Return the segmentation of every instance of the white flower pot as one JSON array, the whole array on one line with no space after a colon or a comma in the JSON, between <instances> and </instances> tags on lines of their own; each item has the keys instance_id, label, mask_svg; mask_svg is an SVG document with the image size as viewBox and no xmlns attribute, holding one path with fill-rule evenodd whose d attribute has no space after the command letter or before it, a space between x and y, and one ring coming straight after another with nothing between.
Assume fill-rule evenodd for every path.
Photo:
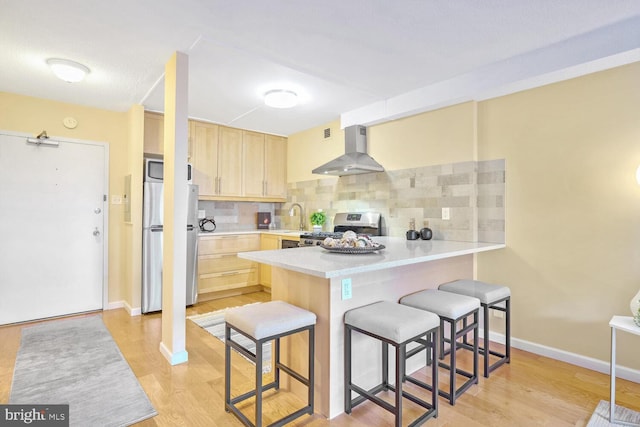
<instances>
[{"instance_id":1,"label":"white flower pot","mask_svg":"<svg viewBox=\"0 0 640 427\"><path fill-rule=\"evenodd\" d=\"M318 233L322 231L322 225L313 225L313 231L314 233Z\"/></svg>"}]
</instances>

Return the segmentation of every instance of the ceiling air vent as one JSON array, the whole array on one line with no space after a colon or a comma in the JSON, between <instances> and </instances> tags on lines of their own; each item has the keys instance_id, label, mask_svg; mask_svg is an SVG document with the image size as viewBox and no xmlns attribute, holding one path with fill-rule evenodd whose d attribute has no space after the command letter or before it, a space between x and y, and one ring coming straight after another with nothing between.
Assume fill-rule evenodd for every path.
<instances>
[{"instance_id":1,"label":"ceiling air vent","mask_svg":"<svg viewBox=\"0 0 640 427\"><path fill-rule=\"evenodd\" d=\"M330 128L326 128L325 130L324 128L324 139L330 138L331 136L331 130Z\"/></svg>"}]
</instances>

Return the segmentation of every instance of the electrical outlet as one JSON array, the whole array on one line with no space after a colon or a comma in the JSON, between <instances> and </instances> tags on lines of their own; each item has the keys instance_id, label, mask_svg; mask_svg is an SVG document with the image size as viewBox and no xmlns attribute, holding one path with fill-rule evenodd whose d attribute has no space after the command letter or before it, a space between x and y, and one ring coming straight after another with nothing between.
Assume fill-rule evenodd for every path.
<instances>
[{"instance_id":1,"label":"electrical outlet","mask_svg":"<svg viewBox=\"0 0 640 427\"><path fill-rule=\"evenodd\" d=\"M450 220L450 208L446 207L443 207L442 210L442 219L445 220Z\"/></svg>"},{"instance_id":2,"label":"electrical outlet","mask_svg":"<svg viewBox=\"0 0 640 427\"><path fill-rule=\"evenodd\" d=\"M493 316L498 318L502 318L504 317L504 313L502 311L496 310L492 310L493 312Z\"/></svg>"},{"instance_id":3,"label":"electrical outlet","mask_svg":"<svg viewBox=\"0 0 640 427\"><path fill-rule=\"evenodd\" d=\"M342 300L352 299L352 283L351 278L345 278L347 279L342 279L341 285L342 291Z\"/></svg>"},{"instance_id":4,"label":"electrical outlet","mask_svg":"<svg viewBox=\"0 0 640 427\"><path fill-rule=\"evenodd\" d=\"M204 210L198 210L198 219L202 219L206 218L206 211Z\"/></svg>"}]
</instances>

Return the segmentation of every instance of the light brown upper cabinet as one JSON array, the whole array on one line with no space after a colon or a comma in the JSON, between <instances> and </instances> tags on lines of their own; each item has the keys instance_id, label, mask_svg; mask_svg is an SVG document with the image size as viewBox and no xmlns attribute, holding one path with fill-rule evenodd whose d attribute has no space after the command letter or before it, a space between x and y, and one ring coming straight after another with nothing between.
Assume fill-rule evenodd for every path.
<instances>
[{"instance_id":1,"label":"light brown upper cabinet","mask_svg":"<svg viewBox=\"0 0 640 427\"><path fill-rule=\"evenodd\" d=\"M271 135L265 135L265 190L264 195L268 198L276 198L285 200L287 195L287 178L286 174L287 160L287 139L283 137Z\"/></svg>"},{"instance_id":2,"label":"light brown upper cabinet","mask_svg":"<svg viewBox=\"0 0 640 427\"><path fill-rule=\"evenodd\" d=\"M144 114L144 154L153 154L162 155L164 147L164 116L161 114L146 112Z\"/></svg>"},{"instance_id":3,"label":"light brown upper cabinet","mask_svg":"<svg viewBox=\"0 0 640 427\"><path fill-rule=\"evenodd\" d=\"M242 143L242 130L220 126L218 149L218 196L242 196L242 180L243 176L242 167L242 154L243 150Z\"/></svg>"},{"instance_id":4,"label":"light brown upper cabinet","mask_svg":"<svg viewBox=\"0 0 640 427\"><path fill-rule=\"evenodd\" d=\"M190 121L190 129L192 149L193 152L191 161L192 165L192 177L193 183L199 185L199 196L213 196L217 195L218 173L217 160L218 162L218 148L219 126L214 124L192 121Z\"/></svg>"},{"instance_id":5,"label":"light brown upper cabinet","mask_svg":"<svg viewBox=\"0 0 640 427\"><path fill-rule=\"evenodd\" d=\"M193 169L193 183L199 185L199 198L205 200L286 201L286 138L238 129L190 119L189 124L190 159ZM145 120L145 140L147 132Z\"/></svg>"},{"instance_id":6,"label":"light brown upper cabinet","mask_svg":"<svg viewBox=\"0 0 640 427\"><path fill-rule=\"evenodd\" d=\"M265 157L265 134L247 131L243 131L243 164L244 168L243 179L243 196L260 198L265 195L264 189L265 185L264 177L265 165L264 167Z\"/></svg>"},{"instance_id":7,"label":"light brown upper cabinet","mask_svg":"<svg viewBox=\"0 0 640 427\"><path fill-rule=\"evenodd\" d=\"M286 197L286 138L247 131L243 131L243 140L244 176L243 180L245 197L278 201L284 201Z\"/></svg>"},{"instance_id":8,"label":"light brown upper cabinet","mask_svg":"<svg viewBox=\"0 0 640 427\"><path fill-rule=\"evenodd\" d=\"M145 112L144 115L144 154L164 155L164 115L159 113ZM191 161L192 153L193 148L191 144L191 127L189 124L188 131L188 160Z\"/></svg>"}]
</instances>

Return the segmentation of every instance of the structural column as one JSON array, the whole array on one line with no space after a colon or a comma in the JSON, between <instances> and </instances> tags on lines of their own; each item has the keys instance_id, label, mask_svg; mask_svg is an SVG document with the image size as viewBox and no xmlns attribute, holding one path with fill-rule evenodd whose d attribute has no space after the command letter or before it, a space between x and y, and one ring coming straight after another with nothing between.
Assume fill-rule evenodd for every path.
<instances>
[{"instance_id":1,"label":"structural column","mask_svg":"<svg viewBox=\"0 0 640 427\"><path fill-rule=\"evenodd\" d=\"M188 193L187 180L188 136L188 55L177 51L165 66L164 160L164 219L163 242L162 339L159 349L172 365L186 362L188 358L186 347L186 294L187 214Z\"/></svg>"}]
</instances>

